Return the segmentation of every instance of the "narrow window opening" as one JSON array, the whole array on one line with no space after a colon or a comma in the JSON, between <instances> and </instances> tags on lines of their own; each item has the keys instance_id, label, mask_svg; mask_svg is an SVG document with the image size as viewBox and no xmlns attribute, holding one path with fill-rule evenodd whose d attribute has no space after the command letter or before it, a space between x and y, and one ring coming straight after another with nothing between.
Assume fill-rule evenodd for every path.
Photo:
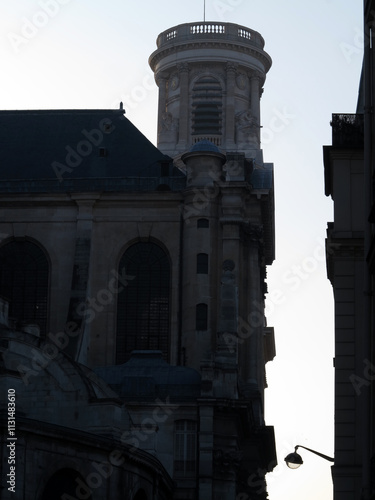
<instances>
[{"instance_id":1,"label":"narrow window opening","mask_svg":"<svg viewBox=\"0 0 375 500\"><path fill-rule=\"evenodd\" d=\"M197 427L195 421L187 420L183 420L175 422L174 458L174 471L176 476L194 476L196 469L196 455Z\"/></svg>"},{"instance_id":2,"label":"narrow window opening","mask_svg":"<svg viewBox=\"0 0 375 500\"><path fill-rule=\"evenodd\" d=\"M201 253L197 255L197 274L208 274L208 255L209 254Z\"/></svg>"},{"instance_id":3,"label":"narrow window opening","mask_svg":"<svg viewBox=\"0 0 375 500\"><path fill-rule=\"evenodd\" d=\"M197 228L209 228L209 220L204 218L201 218L197 220Z\"/></svg>"},{"instance_id":4,"label":"narrow window opening","mask_svg":"<svg viewBox=\"0 0 375 500\"><path fill-rule=\"evenodd\" d=\"M196 304L196 330L207 330L208 326L208 308L207 304L200 303L202 304Z\"/></svg>"}]
</instances>

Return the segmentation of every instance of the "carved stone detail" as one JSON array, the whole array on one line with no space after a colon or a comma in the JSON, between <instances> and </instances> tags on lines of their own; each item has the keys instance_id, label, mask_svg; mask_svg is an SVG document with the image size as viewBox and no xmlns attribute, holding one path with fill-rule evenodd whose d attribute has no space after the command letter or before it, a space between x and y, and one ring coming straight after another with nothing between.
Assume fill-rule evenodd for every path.
<instances>
[{"instance_id":1,"label":"carved stone detail","mask_svg":"<svg viewBox=\"0 0 375 500\"><path fill-rule=\"evenodd\" d=\"M239 113L235 116L236 132L236 140L237 144L247 144L259 141L260 135L259 128L259 124L256 118L252 114L251 110L249 109Z\"/></svg>"}]
</instances>

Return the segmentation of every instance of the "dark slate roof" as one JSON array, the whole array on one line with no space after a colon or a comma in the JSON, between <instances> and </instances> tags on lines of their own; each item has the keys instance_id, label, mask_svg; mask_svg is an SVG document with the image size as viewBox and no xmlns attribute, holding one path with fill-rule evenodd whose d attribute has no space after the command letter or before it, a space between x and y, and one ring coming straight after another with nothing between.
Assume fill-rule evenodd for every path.
<instances>
[{"instance_id":1,"label":"dark slate roof","mask_svg":"<svg viewBox=\"0 0 375 500\"><path fill-rule=\"evenodd\" d=\"M221 153L220 152L217 146L210 141L206 139L203 139L192 146L189 151L192 152L199 151L208 152L208 151L212 152Z\"/></svg>"},{"instance_id":2,"label":"dark slate roof","mask_svg":"<svg viewBox=\"0 0 375 500\"><path fill-rule=\"evenodd\" d=\"M201 377L199 373L194 369L182 366L171 366L163 360L161 351L133 351L131 358L128 362L124 364L97 368L93 371L100 377L123 399L128 400L151 399L160 398L164 399L168 397L172 400L195 399L200 396Z\"/></svg>"},{"instance_id":3,"label":"dark slate roof","mask_svg":"<svg viewBox=\"0 0 375 500\"><path fill-rule=\"evenodd\" d=\"M125 117L123 110L104 110L58 110L0 111L0 191L15 192L50 191L115 190L144 190L157 189L159 185L167 186L171 189L182 189L185 179L184 174L172 166L172 159L161 152Z\"/></svg>"}]
</instances>

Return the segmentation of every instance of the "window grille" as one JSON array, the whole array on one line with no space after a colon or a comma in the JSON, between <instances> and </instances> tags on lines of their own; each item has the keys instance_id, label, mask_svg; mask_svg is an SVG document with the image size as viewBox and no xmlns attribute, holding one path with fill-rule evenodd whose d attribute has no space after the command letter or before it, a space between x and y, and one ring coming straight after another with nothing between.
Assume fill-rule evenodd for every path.
<instances>
[{"instance_id":1,"label":"window grille","mask_svg":"<svg viewBox=\"0 0 375 500\"><path fill-rule=\"evenodd\" d=\"M41 336L45 336L47 328L48 307L49 265L46 256L39 246L29 241L16 240L6 244L0 248L0 295L9 301L9 317L25 323L33 324L37 324L40 329Z\"/></svg>"},{"instance_id":2,"label":"window grille","mask_svg":"<svg viewBox=\"0 0 375 500\"><path fill-rule=\"evenodd\" d=\"M170 266L168 257L162 248L153 243L140 242L133 245L124 253L119 265L119 274L126 277L126 285L122 286L119 282L120 291L118 295L117 318L117 329L116 364L127 362L133 350L162 350L164 359L168 360L169 347L170 311Z\"/></svg>"}]
</instances>

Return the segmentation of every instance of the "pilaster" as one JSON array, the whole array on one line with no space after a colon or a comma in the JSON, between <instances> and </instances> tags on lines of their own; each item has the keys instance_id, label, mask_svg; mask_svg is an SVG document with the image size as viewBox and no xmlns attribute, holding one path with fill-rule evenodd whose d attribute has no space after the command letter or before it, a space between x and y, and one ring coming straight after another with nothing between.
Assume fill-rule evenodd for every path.
<instances>
[{"instance_id":1,"label":"pilaster","mask_svg":"<svg viewBox=\"0 0 375 500\"><path fill-rule=\"evenodd\" d=\"M178 138L178 142L177 149L184 150L188 149L189 116L189 65L186 63L182 63L178 65L178 69L180 81L180 98L179 121Z\"/></svg>"},{"instance_id":2,"label":"pilaster","mask_svg":"<svg viewBox=\"0 0 375 500\"><path fill-rule=\"evenodd\" d=\"M226 150L234 149L235 145L235 80L238 64L228 62L226 66L226 114L225 137Z\"/></svg>"}]
</instances>

